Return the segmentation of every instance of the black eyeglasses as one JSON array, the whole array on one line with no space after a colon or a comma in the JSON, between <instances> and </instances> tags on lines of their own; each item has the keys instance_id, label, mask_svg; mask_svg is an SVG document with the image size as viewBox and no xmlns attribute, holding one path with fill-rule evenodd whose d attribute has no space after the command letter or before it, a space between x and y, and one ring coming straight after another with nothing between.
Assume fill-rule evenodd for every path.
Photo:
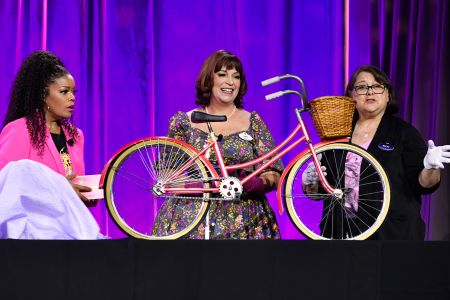
<instances>
[{"instance_id":1,"label":"black eyeglasses","mask_svg":"<svg viewBox=\"0 0 450 300\"><path fill-rule=\"evenodd\" d=\"M375 94L383 94L385 90L386 86L383 84L375 84L370 86L368 85L362 85L356 86L352 89L355 90L356 94L361 95L367 95L370 88L373 92Z\"/></svg>"}]
</instances>

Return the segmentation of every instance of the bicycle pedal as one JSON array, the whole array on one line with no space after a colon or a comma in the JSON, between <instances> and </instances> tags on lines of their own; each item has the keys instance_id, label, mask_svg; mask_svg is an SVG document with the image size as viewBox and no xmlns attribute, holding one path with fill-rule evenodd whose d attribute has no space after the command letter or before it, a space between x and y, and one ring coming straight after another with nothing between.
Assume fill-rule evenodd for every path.
<instances>
[{"instance_id":1,"label":"bicycle pedal","mask_svg":"<svg viewBox=\"0 0 450 300\"><path fill-rule=\"evenodd\" d=\"M243 193L236 193L234 199L232 200L234 204L240 203L242 200L241 198L242 194Z\"/></svg>"}]
</instances>

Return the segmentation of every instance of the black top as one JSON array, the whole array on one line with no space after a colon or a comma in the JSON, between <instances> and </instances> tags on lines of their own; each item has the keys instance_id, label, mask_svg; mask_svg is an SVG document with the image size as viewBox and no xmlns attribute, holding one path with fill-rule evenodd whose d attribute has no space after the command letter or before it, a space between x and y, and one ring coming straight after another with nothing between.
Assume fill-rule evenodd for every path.
<instances>
[{"instance_id":1,"label":"black top","mask_svg":"<svg viewBox=\"0 0 450 300\"><path fill-rule=\"evenodd\" d=\"M60 134L51 133L52 138L59 153L68 152L67 148L67 144L65 135L62 129Z\"/></svg>"}]
</instances>

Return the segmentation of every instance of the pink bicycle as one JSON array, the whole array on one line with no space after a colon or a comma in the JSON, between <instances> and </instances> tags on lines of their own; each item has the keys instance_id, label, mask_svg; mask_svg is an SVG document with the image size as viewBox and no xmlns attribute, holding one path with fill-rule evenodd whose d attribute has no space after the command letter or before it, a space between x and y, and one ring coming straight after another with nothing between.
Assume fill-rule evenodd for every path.
<instances>
[{"instance_id":1,"label":"pink bicycle","mask_svg":"<svg viewBox=\"0 0 450 300\"><path fill-rule=\"evenodd\" d=\"M261 157L243 164L225 165L218 144L218 138L210 127L210 122L226 121L226 116L215 116L200 112L192 112L191 122L207 122L209 130L209 141L203 150L199 151L184 142L168 137L149 137L132 142L119 150L107 164L102 174L102 184L104 188L107 207L116 224L129 236L146 239L175 239L186 235L205 218L208 227L208 208L211 201L238 201L242 193L242 185L252 177L258 175L274 162L303 142L307 145L287 166L281 176L277 191L277 198L280 214L284 211L283 202L293 223L307 237L313 239L366 239L379 228L386 216L390 201L390 188L387 176L380 164L368 153L363 149L347 142L346 138L330 140L313 145L300 113L312 111L307 99L304 84L299 77L287 74L275 77L262 82L263 86L287 79L295 79L301 86L301 92L294 90L285 90L265 96L267 100L293 93L301 98L302 108L294 108L299 123L289 136L275 148ZM155 227L161 206L166 201L173 201L177 210L176 217L183 218L184 228L173 228L169 225L165 230L156 232ZM312 189L302 183L302 175L308 167L314 166L318 176L318 185ZM350 187L348 157L358 158L360 163L357 177L357 184ZM228 175L230 171L251 167L261 163L263 164L241 180ZM214 167L208 159L210 151L215 151L219 167ZM326 176L321 169L321 165L326 167ZM347 201L353 195L352 202Z\"/></svg>"}]
</instances>

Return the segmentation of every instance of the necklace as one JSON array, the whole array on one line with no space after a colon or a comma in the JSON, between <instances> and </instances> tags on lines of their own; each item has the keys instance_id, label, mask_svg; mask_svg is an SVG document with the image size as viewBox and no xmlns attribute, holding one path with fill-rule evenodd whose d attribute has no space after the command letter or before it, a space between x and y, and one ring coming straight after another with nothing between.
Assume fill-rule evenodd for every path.
<instances>
[{"instance_id":1,"label":"necklace","mask_svg":"<svg viewBox=\"0 0 450 300\"><path fill-rule=\"evenodd\" d=\"M234 104L234 107L231 113L227 115L226 116L228 120L233 114L234 114L236 110L236 106ZM209 114L207 107L205 105L205 112Z\"/></svg>"},{"instance_id":2,"label":"necklace","mask_svg":"<svg viewBox=\"0 0 450 300\"><path fill-rule=\"evenodd\" d=\"M361 129L362 132L361 132L364 138L367 138L372 131L370 128L366 128L368 129L363 130L365 129Z\"/></svg>"},{"instance_id":3,"label":"necklace","mask_svg":"<svg viewBox=\"0 0 450 300\"><path fill-rule=\"evenodd\" d=\"M360 125L358 126L359 128L360 134L365 138L367 138L375 132L377 128L375 125L375 127L372 125L366 126L364 129L364 127Z\"/></svg>"}]
</instances>

